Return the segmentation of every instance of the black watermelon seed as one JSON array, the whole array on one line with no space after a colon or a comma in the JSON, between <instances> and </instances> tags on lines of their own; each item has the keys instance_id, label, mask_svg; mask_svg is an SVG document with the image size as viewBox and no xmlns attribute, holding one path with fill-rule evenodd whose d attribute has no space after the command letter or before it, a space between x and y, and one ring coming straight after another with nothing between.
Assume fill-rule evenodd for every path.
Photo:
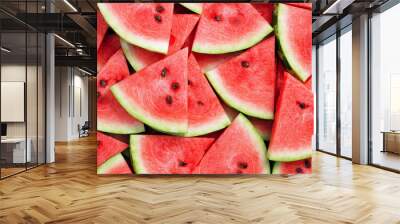
<instances>
[{"instance_id":1,"label":"black watermelon seed","mask_svg":"<svg viewBox=\"0 0 400 224\"><path fill-rule=\"evenodd\" d=\"M249 67L249 62L247 61L242 61L241 64L242 67L247 68Z\"/></svg>"},{"instance_id":2,"label":"black watermelon seed","mask_svg":"<svg viewBox=\"0 0 400 224\"><path fill-rule=\"evenodd\" d=\"M187 163L183 161L179 160L179 165L180 167L184 167L187 166Z\"/></svg>"},{"instance_id":3,"label":"black watermelon seed","mask_svg":"<svg viewBox=\"0 0 400 224\"><path fill-rule=\"evenodd\" d=\"M164 77L167 75L167 69L165 68L163 68L161 72L161 76Z\"/></svg>"},{"instance_id":4,"label":"black watermelon seed","mask_svg":"<svg viewBox=\"0 0 400 224\"><path fill-rule=\"evenodd\" d=\"M245 162L239 162L238 165L239 168L242 169L246 169L248 166L249 165Z\"/></svg>"},{"instance_id":5,"label":"black watermelon seed","mask_svg":"<svg viewBox=\"0 0 400 224\"><path fill-rule=\"evenodd\" d=\"M301 109L304 109L308 106L303 102L297 102L297 103Z\"/></svg>"},{"instance_id":6,"label":"black watermelon seed","mask_svg":"<svg viewBox=\"0 0 400 224\"><path fill-rule=\"evenodd\" d=\"M100 86L105 87L107 84L108 83L104 80L100 80Z\"/></svg>"},{"instance_id":7,"label":"black watermelon seed","mask_svg":"<svg viewBox=\"0 0 400 224\"><path fill-rule=\"evenodd\" d=\"M180 86L178 82L174 82L171 84L171 88L174 90L180 89L179 88Z\"/></svg>"},{"instance_id":8,"label":"black watermelon seed","mask_svg":"<svg viewBox=\"0 0 400 224\"><path fill-rule=\"evenodd\" d=\"M223 18L219 15L217 15L214 17L215 21L221 21L222 19Z\"/></svg>"},{"instance_id":9,"label":"black watermelon seed","mask_svg":"<svg viewBox=\"0 0 400 224\"><path fill-rule=\"evenodd\" d=\"M158 14L157 13L154 17L155 20L159 23L163 22L162 21L162 17Z\"/></svg>"},{"instance_id":10,"label":"black watermelon seed","mask_svg":"<svg viewBox=\"0 0 400 224\"><path fill-rule=\"evenodd\" d=\"M295 173L303 173L303 169L299 167L298 168L297 167L295 171L297 172Z\"/></svg>"},{"instance_id":11,"label":"black watermelon seed","mask_svg":"<svg viewBox=\"0 0 400 224\"><path fill-rule=\"evenodd\" d=\"M197 101L197 104L201 106L203 106L205 104L201 101Z\"/></svg>"},{"instance_id":12,"label":"black watermelon seed","mask_svg":"<svg viewBox=\"0 0 400 224\"><path fill-rule=\"evenodd\" d=\"M168 95L166 98L166 103L168 104L172 104L173 101L172 96Z\"/></svg>"},{"instance_id":13,"label":"black watermelon seed","mask_svg":"<svg viewBox=\"0 0 400 224\"><path fill-rule=\"evenodd\" d=\"M189 86L192 85L192 81L190 80L188 80L188 84Z\"/></svg>"},{"instance_id":14,"label":"black watermelon seed","mask_svg":"<svg viewBox=\"0 0 400 224\"><path fill-rule=\"evenodd\" d=\"M309 160L304 160L304 164L306 168L311 168L311 164Z\"/></svg>"},{"instance_id":15,"label":"black watermelon seed","mask_svg":"<svg viewBox=\"0 0 400 224\"><path fill-rule=\"evenodd\" d=\"M156 11L160 13L161 13L165 10L163 6L159 5L156 7Z\"/></svg>"}]
</instances>

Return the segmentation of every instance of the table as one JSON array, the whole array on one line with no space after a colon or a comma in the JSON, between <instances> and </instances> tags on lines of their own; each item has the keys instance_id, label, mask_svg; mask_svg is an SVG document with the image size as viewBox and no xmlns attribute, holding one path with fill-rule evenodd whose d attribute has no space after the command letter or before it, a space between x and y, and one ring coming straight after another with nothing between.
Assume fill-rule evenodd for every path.
<instances>
[{"instance_id":1,"label":"table","mask_svg":"<svg viewBox=\"0 0 400 224\"><path fill-rule=\"evenodd\" d=\"M4 138L6 139L1 139L1 144L2 156L3 158L3 153L8 155L8 151L12 153L12 161L8 161L8 162L13 163L22 163L31 162L31 146L32 142L30 138L27 138L27 140L25 143L25 138ZM26 149L26 155L25 152L25 146L26 142L28 143Z\"/></svg>"},{"instance_id":2,"label":"table","mask_svg":"<svg viewBox=\"0 0 400 224\"><path fill-rule=\"evenodd\" d=\"M383 151L381 152L390 152L398 154L400 154L400 131L384 131L380 132L383 134Z\"/></svg>"}]
</instances>

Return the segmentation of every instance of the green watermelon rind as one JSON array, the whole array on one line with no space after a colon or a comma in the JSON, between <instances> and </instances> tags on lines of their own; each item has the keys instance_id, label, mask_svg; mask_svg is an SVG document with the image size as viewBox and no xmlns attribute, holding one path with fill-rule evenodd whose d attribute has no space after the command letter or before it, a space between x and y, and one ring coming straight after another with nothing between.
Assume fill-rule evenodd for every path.
<instances>
[{"instance_id":1,"label":"green watermelon rind","mask_svg":"<svg viewBox=\"0 0 400 224\"><path fill-rule=\"evenodd\" d=\"M224 113L223 112L220 116L212 120L210 119L207 123L200 126L192 127L189 124L188 130L183 136L187 137L191 137L203 135L213 132L223 129L229 125L231 123L229 117Z\"/></svg>"},{"instance_id":2,"label":"green watermelon rind","mask_svg":"<svg viewBox=\"0 0 400 224\"><path fill-rule=\"evenodd\" d=\"M124 54L128 61L135 71L139 71L140 70L144 67L142 63L140 63L140 61L132 55L130 48L129 43L124 40L125 39L120 38L120 42L122 50L123 50Z\"/></svg>"},{"instance_id":3,"label":"green watermelon rind","mask_svg":"<svg viewBox=\"0 0 400 224\"><path fill-rule=\"evenodd\" d=\"M140 154L141 149L140 144L140 139L143 137L139 135L131 135L130 138L130 150L132 166L133 167L136 174L145 174L147 173L141 161L142 161Z\"/></svg>"},{"instance_id":4,"label":"green watermelon rind","mask_svg":"<svg viewBox=\"0 0 400 224\"><path fill-rule=\"evenodd\" d=\"M239 119L240 123L244 124L244 126L247 130L252 140L253 143L254 141L257 145L256 150L258 150L261 158L264 160L263 164L265 165L263 174L270 174L270 168L269 161L267 155L267 148L264 142L262 137L258 134L258 132L254 126L252 124L243 114L239 114L237 118L235 119Z\"/></svg>"},{"instance_id":5,"label":"green watermelon rind","mask_svg":"<svg viewBox=\"0 0 400 224\"><path fill-rule=\"evenodd\" d=\"M276 149L276 151L272 154L268 152L267 155L268 159L270 160L282 162L292 162L294 161L307 159L312 157L312 152L311 148L306 148L294 151L295 150L291 149L287 148L289 149Z\"/></svg>"},{"instance_id":6,"label":"green watermelon rind","mask_svg":"<svg viewBox=\"0 0 400 224\"><path fill-rule=\"evenodd\" d=\"M192 51L194 52L206 54L222 54L234 52L246 49L251 47L255 45L265 38L265 37L273 31L273 28L266 22L265 26L260 27L257 31L253 32L255 34L250 34L242 38L240 42L238 43L232 43L212 45L207 46L207 44L203 43L199 43L195 40L193 44Z\"/></svg>"},{"instance_id":7,"label":"green watermelon rind","mask_svg":"<svg viewBox=\"0 0 400 224\"><path fill-rule=\"evenodd\" d=\"M279 162L275 162L272 169L272 173L270 174L281 174L280 170L281 168L281 163Z\"/></svg>"},{"instance_id":8,"label":"green watermelon rind","mask_svg":"<svg viewBox=\"0 0 400 224\"><path fill-rule=\"evenodd\" d=\"M139 35L141 34L135 34L130 30L126 30L123 25L119 24L117 20L115 19L114 18L113 13L112 13L108 10L106 5L110 3L97 3L98 7L101 13L109 26L122 38L126 41L131 44L133 44L154 52L158 52L160 53L167 54L168 50L169 40L165 43L161 43L156 41L152 41L145 37L144 38Z\"/></svg>"},{"instance_id":9,"label":"green watermelon rind","mask_svg":"<svg viewBox=\"0 0 400 224\"><path fill-rule=\"evenodd\" d=\"M202 3L178 3L180 4L186 8L198 14L201 14L202 12Z\"/></svg>"},{"instance_id":10,"label":"green watermelon rind","mask_svg":"<svg viewBox=\"0 0 400 224\"><path fill-rule=\"evenodd\" d=\"M179 123L163 121L154 117L147 113L140 107L136 105L131 101L128 102L129 96L127 96L119 89L118 84L110 87L110 89L113 94L122 107L131 115L142 122L157 130L161 132L173 134L182 135L186 133L188 128L188 123Z\"/></svg>"},{"instance_id":11,"label":"green watermelon rind","mask_svg":"<svg viewBox=\"0 0 400 224\"><path fill-rule=\"evenodd\" d=\"M247 103L235 98L232 94L229 94L229 92L224 86L223 82L219 79L218 68L217 68L210 71L206 72L206 75L208 79L218 94L224 101L226 103L230 106L243 113L250 116L255 117L262 119L271 119L275 118L273 112L270 113L263 111L258 110L257 108L251 105L246 105Z\"/></svg>"},{"instance_id":12,"label":"green watermelon rind","mask_svg":"<svg viewBox=\"0 0 400 224\"><path fill-rule=\"evenodd\" d=\"M134 126L124 125L112 124L111 122L107 122L98 120L97 125L97 130L99 131L116 134L133 134L140 133L145 131L145 129L144 125L140 123Z\"/></svg>"},{"instance_id":13,"label":"green watermelon rind","mask_svg":"<svg viewBox=\"0 0 400 224\"><path fill-rule=\"evenodd\" d=\"M115 165L115 163L120 161L121 160L125 161L121 153L119 153L110 158L97 168L97 174L105 174L105 173L108 169L112 168L113 165Z\"/></svg>"},{"instance_id":14,"label":"green watermelon rind","mask_svg":"<svg viewBox=\"0 0 400 224\"><path fill-rule=\"evenodd\" d=\"M289 7L284 4L277 4L276 8L274 12L274 21L276 21L274 29L275 30L275 34L277 38L278 48L278 54L283 61L284 65L288 69L290 73L295 74L298 78L304 82L308 79L310 75L307 71L303 70L302 66L298 63L294 55L290 53L289 47L284 44L289 42L284 36L285 30L284 30L287 26L283 18L285 13L285 7Z\"/></svg>"}]
</instances>

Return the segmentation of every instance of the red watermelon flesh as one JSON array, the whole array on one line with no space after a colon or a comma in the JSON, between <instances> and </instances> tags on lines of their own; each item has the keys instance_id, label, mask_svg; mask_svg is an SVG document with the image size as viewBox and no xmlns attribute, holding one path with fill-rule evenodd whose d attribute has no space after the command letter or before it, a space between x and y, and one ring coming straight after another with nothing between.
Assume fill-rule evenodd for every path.
<instances>
[{"instance_id":1,"label":"red watermelon flesh","mask_svg":"<svg viewBox=\"0 0 400 224\"><path fill-rule=\"evenodd\" d=\"M168 54L172 54L181 49L187 39L193 30L199 18L199 16L192 14L175 14L173 18L173 22L171 31L171 35L169 45Z\"/></svg>"},{"instance_id":2,"label":"red watermelon flesh","mask_svg":"<svg viewBox=\"0 0 400 224\"><path fill-rule=\"evenodd\" d=\"M305 83L305 85L308 89L312 90L312 78L310 77Z\"/></svg>"},{"instance_id":3,"label":"red watermelon flesh","mask_svg":"<svg viewBox=\"0 0 400 224\"><path fill-rule=\"evenodd\" d=\"M198 64L194 56L191 54L188 61L188 101L189 123L188 130L185 136L195 136L207 134L224 128L230 124L230 121L218 99L203 73L202 73Z\"/></svg>"},{"instance_id":4,"label":"red watermelon flesh","mask_svg":"<svg viewBox=\"0 0 400 224\"><path fill-rule=\"evenodd\" d=\"M273 119L274 115L275 76L276 78L275 61L275 38L272 36L265 40L236 57L220 65L216 68L206 73L208 79L221 98L230 106L247 115L264 119Z\"/></svg>"},{"instance_id":5,"label":"red watermelon flesh","mask_svg":"<svg viewBox=\"0 0 400 224\"><path fill-rule=\"evenodd\" d=\"M97 149L97 166L99 166L105 162L107 160L113 156L124 151L127 147L128 149L128 144L110 136L104 134L100 132L97 132L97 140L98 144Z\"/></svg>"},{"instance_id":6,"label":"red watermelon flesh","mask_svg":"<svg viewBox=\"0 0 400 224\"><path fill-rule=\"evenodd\" d=\"M275 101L276 103L279 97L281 87L283 82L285 71L282 61L278 58L277 57L276 63L277 61L276 74L277 72L276 81L276 86L275 97Z\"/></svg>"},{"instance_id":7,"label":"red watermelon flesh","mask_svg":"<svg viewBox=\"0 0 400 224\"><path fill-rule=\"evenodd\" d=\"M119 49L107 62L103 69L100 72L97 77L97 90L100 95L101 96L105 94L109 89L112 85L124 79L129 76L129 70L123 53L121 49Z\"/></svg>"},{"instance_id":8,"label":"red watermelon flesh","mask_svg":"<svg viewBox=\"0 0 400 224\"><path fill-rule=\"evenodd\" d=\"M274 8L274 4L270 3L252 3L252 5L264 18L269 24L272 24L273 22L273 16Z\"/></svg>"},{"instance_id":9,"label":"red watermelon flesh","mask_svg":"<svg viewBox=\"0 0 400 224\"><path fill-rule=\"evenodd\" d=\"M170 55L181 49L185 42L197 23L198 19L198 15L186 14L177 14L173 16L173 21L169 46L168 55ZM132 45L121 39L121 45L127 58L129 62L135 70L135 71L139 71L145 67L158 61L166 57L165 55L147 50L134 45Z\"/></svg>"},{"instance_id":10,"label":"red watermelon flesh","mask_svg":"<svg viewBox=\"0 0 400 224\"><path fill-rule=\"evenodd\" d=\"M301 8L283 4L278 4L275 11L276 17L275 31L280 49L279 53L288 69L301 80L304 82L311 76L312 62L312 27L311 23L312 19L312 14L311 10Z\"/></svg>"},{"instance_id":11,"label":"red watermelon flesh","mask_svg":"<svg viewBox=\"0 0 400 224\"><path fill-rule=\"evenodd\" d=\"M248 48L258 43L273 30L269 23L257 12L257 10L248 3L204 3L203 10L197 29L193 45L192 51L199 53L212 54L220 54L238 51Z\"/></svg>"},{"instance_id":12,"label":"red watermelon flesh","mask_svg":"<svg viewBox=\"0 0 400 224\"><path fill-rule=\"evenodd\" d=\"M193 53L195 57L197 60L202 72L205 73L215 68L219 65L223 63L240 54L240 52L232 52L234 53L220 54L207 54Z\"/></svg>"},{"instance_id":13,"label":"red watermelon flesh","mask_svg":"<svg viewBox=\"0 0 400 224\"><path fill-rule=\"evenodd\" d=\"M97 169L97 174L132 174L132 172L129 166L124 158L121 153L118 153L106 161L100 166Z\"/></svg>"},{"instance_id":14,"label":"red watermelon flesh","mask_svg":"<svg viewBox=\"0 0 400 224\"><path fill-rule=\"evenodd\" d=\"M97 12L97 50L99 50L99 48L107 31L108 26L107 25L101 13Z\"/></svg>"},{"instance_id":15,"label":"red watermelon flesh","mask_svg":"<svg viewBox=\"0 0 400 224\"><path fill-rule=\"evenodd\" d=\"M118 36L116 35L106 35L103 40L97 52L97 70L99 73L109 59L113 55L121 48L120 44L120 40Z\"/></svg>"},{"instance_id":16,"label":"red watermelon flesh","mask_svg":"<svg viewBox=\"0 0 400 224\"><path fill-rule=\"evenodd\" d=\"M307 9L312 10L312 3L285 3L288 5L297 7Z\"/></svg>"},{"instance_id":17,"label":"red watermelon flesh","mask_svg":"<svg viewBox=\"0 0 400 224\"><path fill-rule=\"evenodd\" d=\"M301 160L290 162L275 162L273 169L272 174L286 174L290 175L299 174L311 174L312 172L312 160L310 157L309 159Z\"/></svg>"},{"instance_id":18,"label":"red watermelon flesh","mask_svg":"<svg viewBox=\"0 0 400 224\"><path fill-rule=\"evenodd\" d=\"M192 171L198 164L205 153L214 141L214 138L191 138L156 135L132 135L130 140L131 148L131 157L133 161L133 166L136 173L141 174L190 174Z\"/></svg>"},{"instance_id":19,"label":"red watermelon flesh","mask_svg":"<svg viewBox=\"0 0 400 224\"><path fill-rule=\"evenodd\" d=\"M133 4L129 3L98 3L99 9L107 23L119 36L129 43L133 44L151 51L167 54L170 35L171 31L173 12L173 3L137 3Z\"/></svg>"},{"instance_id":20,"label":"red watermelon flesh","mask_svg":"<svg viewBox=\"0 0 400 224\"><path fill-rule=\"evenodd\" d=\"M268 158L275 161L288 162L309 158L311 157L312 153L311 145L313 130L313 105L313 93L299 81L288 73L285 73L285 75L281 91L277 104L277 109L272 131L268 152Z\"/></svg>"},{"instance_id":21,"label":"red watermelon flesh","mask_svg":"<svg viewBox=\"0 0 400 224\"><path fill-rule=\"evenodd\" d=\"M241 114L239 114L232 123L213 144L207 152L196 169L192 172L198 174L239 174L243 173L250 174L267 174L270 172L269 168L269 164L266 158L266 147L261 137L260 137L246 117Z\"/></svg>"},{"instance_id":22,"label":"red watermelon flesh","mask_svg":"<svg viewBox=\"0 0 400 224\"><path fill-rule=\"evenodd\" d=\"M170 56L143 69L111 87L113 94L128 113L154 129L164 132L175 134L182 134L186 133L188 125L187 88L187 66L188 50L185 48Z\"/></svg>"}]
</instances>

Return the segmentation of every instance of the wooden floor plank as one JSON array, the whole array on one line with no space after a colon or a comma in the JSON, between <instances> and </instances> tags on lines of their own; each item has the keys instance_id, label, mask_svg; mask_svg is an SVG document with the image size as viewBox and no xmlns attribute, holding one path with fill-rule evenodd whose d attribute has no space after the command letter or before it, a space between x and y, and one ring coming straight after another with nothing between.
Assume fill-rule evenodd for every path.
<instances>
[{"instance_id":1,"label":"wooden floor plank","mask_svg":"<svg viewBox=\"0 0 400 224\"><path fill-rule=\"evenodd\" d=\"M151 177L113 176L101 177L96 175L96 141L94 136L66 144L56 144L56 163L40 167L0 181L0 223L175 223L310 223L400 223L400 175L368 166L355 165L348 161L321 153L315 153L313 162L314 174L288 177L278 176L227 176L209 177L199 176L171 177L161 176Z\"/></svg>"}]
</instances>

